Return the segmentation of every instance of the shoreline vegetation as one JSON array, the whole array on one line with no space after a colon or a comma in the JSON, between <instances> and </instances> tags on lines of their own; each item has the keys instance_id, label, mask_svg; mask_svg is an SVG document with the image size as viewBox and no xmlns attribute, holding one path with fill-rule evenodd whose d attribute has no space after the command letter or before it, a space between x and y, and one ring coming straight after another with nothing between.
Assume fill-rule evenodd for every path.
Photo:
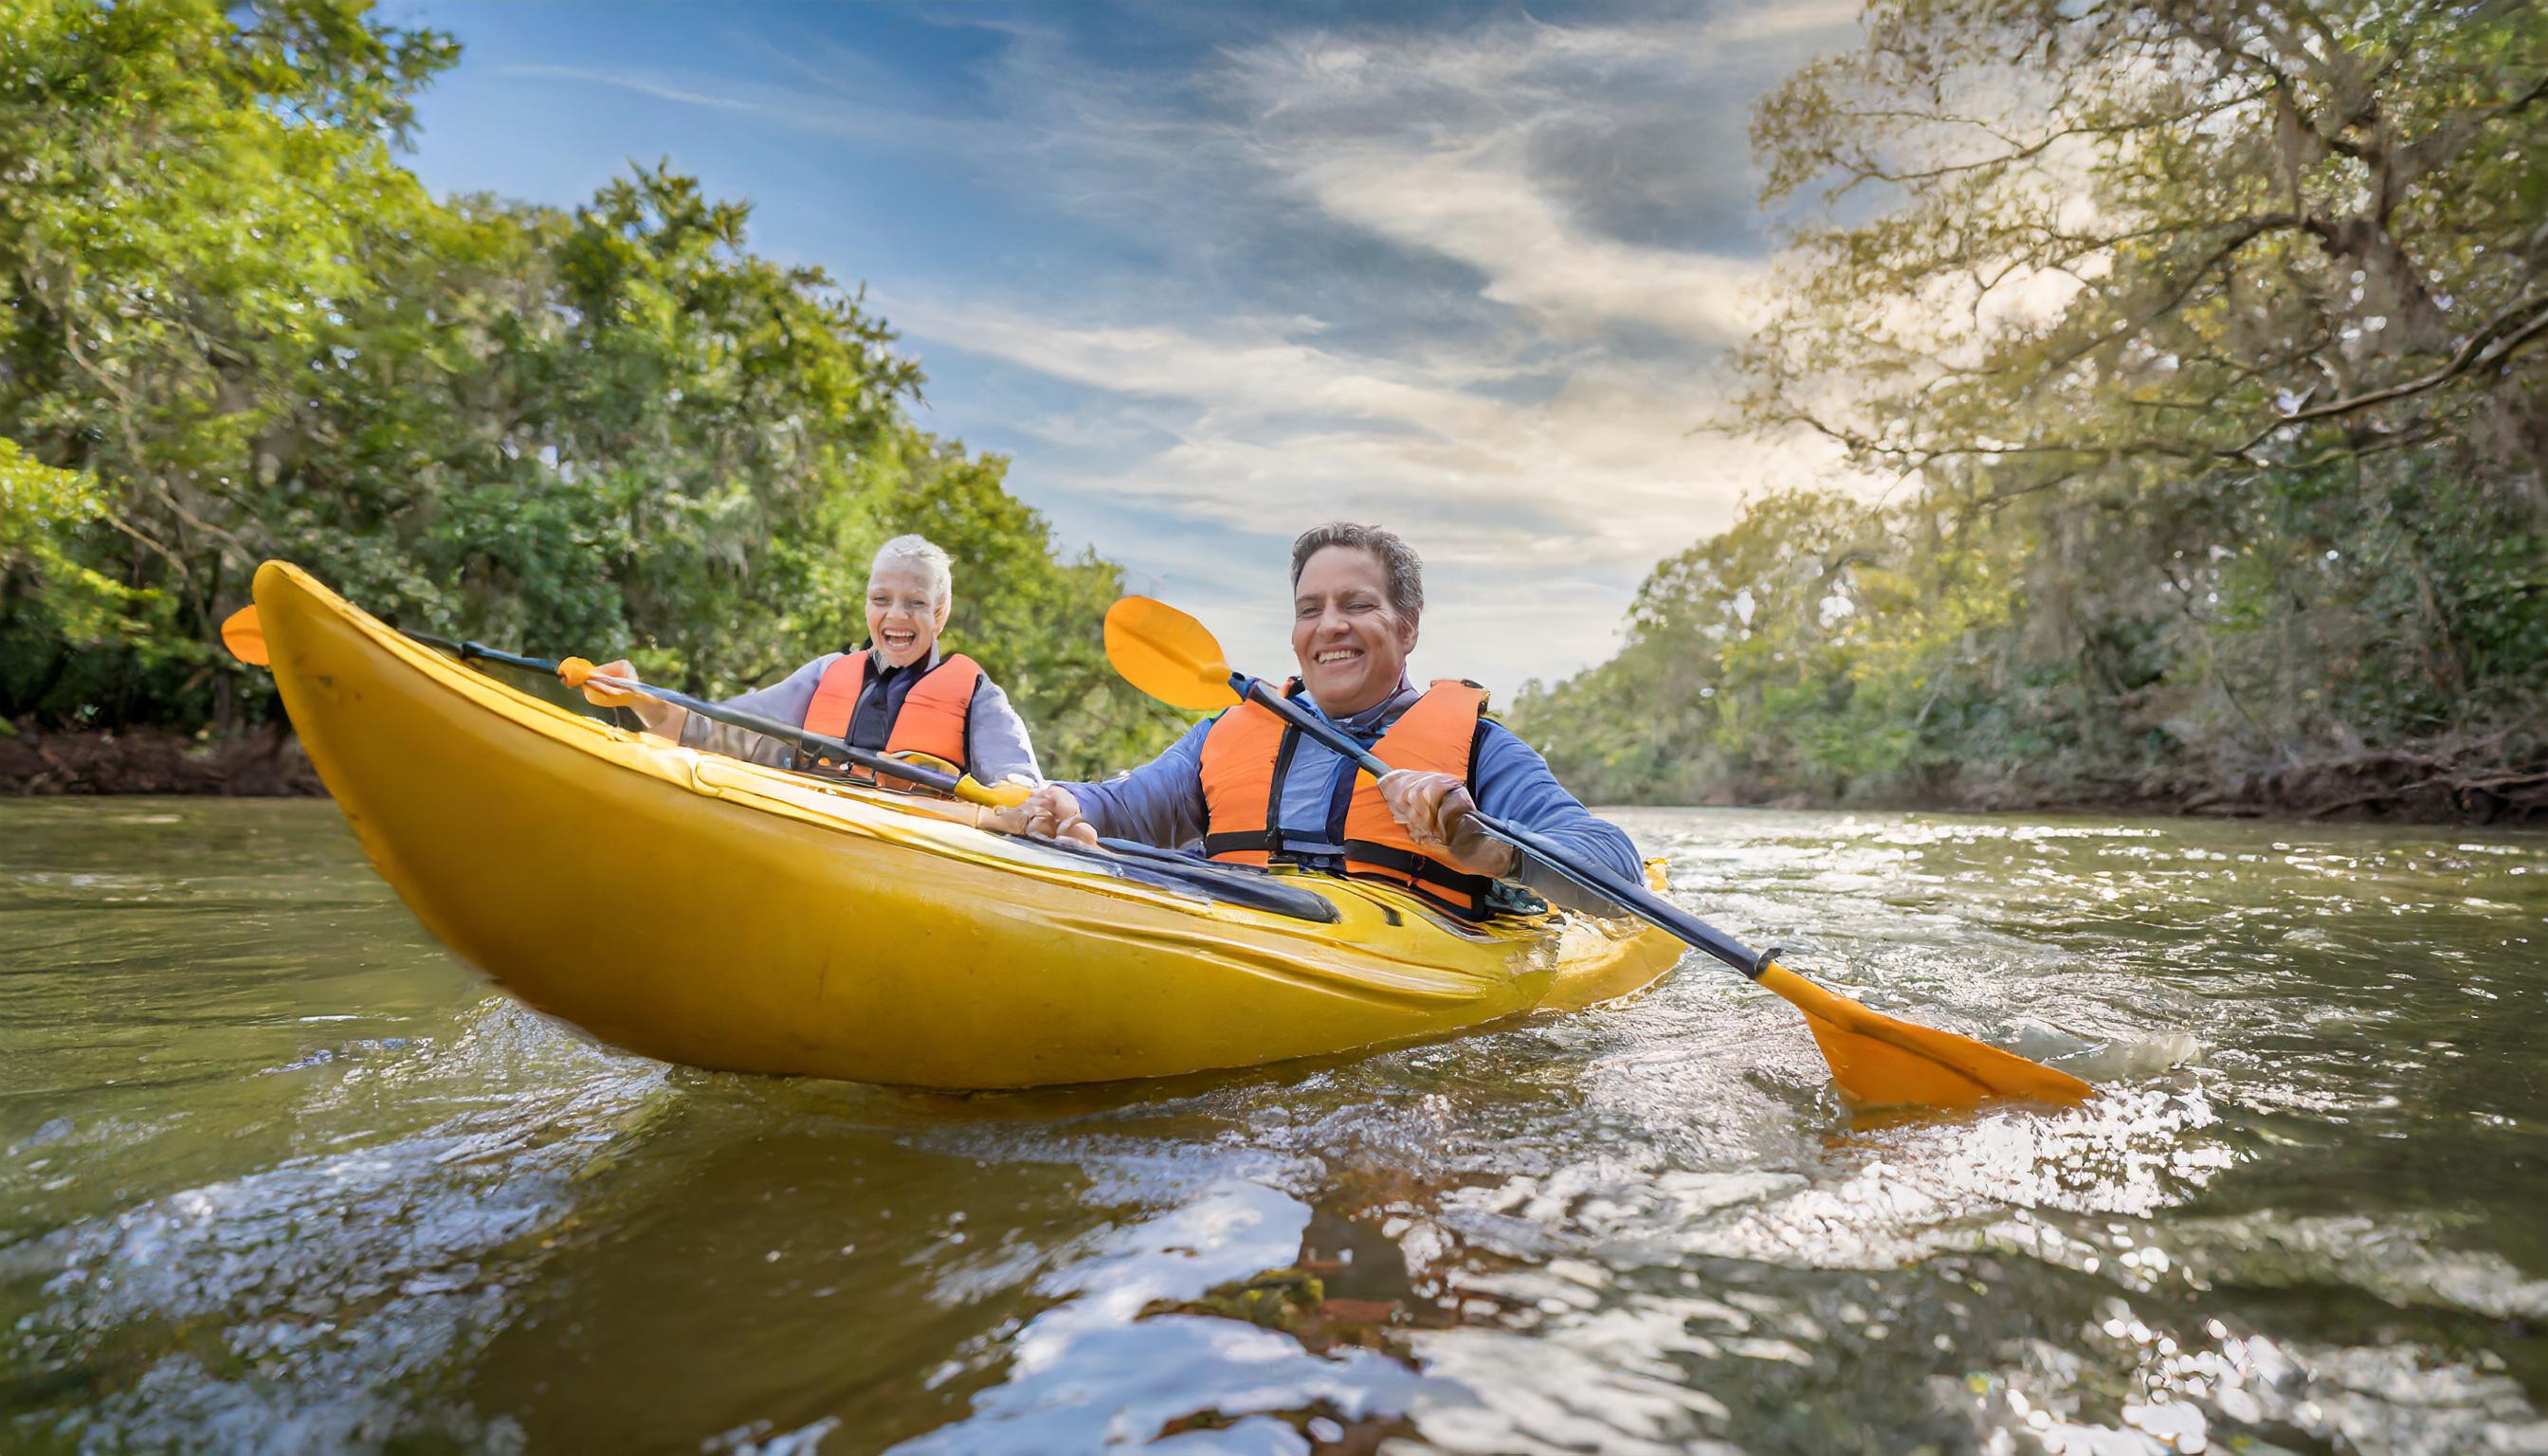
<instances>
[{"instance_id":1,"label":"shoreline vegetation","mask_svg":"<svg viewBox=\"0 0 2548 1456\"><path fill-rule=\"evenodd\" d=\"M2256 9L2013 11L1976 0L1877 0L1857 49L1814 62L1764 99L1753 132L1782 258L1722 428L1823 441L1868 488L1775 490L1651 574L1610 662L1510 699L1508 720L1589 802L2005 809L2072 808L2537 823L2548 805L2548 11L2488 5L2404 21L2372 4ZM1123 575L1095 554L1070 557L1003 482L1006 465L914 424L924 377L858 290L749 250L748 213L663 165L637 168L571 210L426 193L401 162L414 91L460 59L450 37L388 25L354 3L20 0L0 49L0 792L314 790L265 676L228 660L216 636L262 558L291 558L385 619L538 654L628 655L650 679L701 695L726 695L861 636L864 562L889 535L925 532L962 564L952 636L1010 689L1056 777L1120 769L1163 747L1181 721L1113 677L1099 627Z\"/></svg>"},{"instance_id":2,"label":"shoreline vegetation","mask_svg":"<svg viewBox=\"0 0 2548 1456\"><path fill-rule=\"evenodd\" d=\"M1733 429L1822 441L1875 490L1787 490L1754 498L1729 530L1662 563L1640 591L1613 660L1515 701L1510 722L1588 798L1667 803L1748 800L2008 807L2124 803L2213 812L2341 813L2516 823L2548 819L2548 7L2491 4L2446 10L2322 0L2306 4L2011 8L1981 0L1878 0L1866 10L1860 47L1812 62L1758 104L1752 136L1781 258L1761 324L1737 353Z\"/></svg>"},{"instance_id":3,"label":"shoreline vegetation","mask_svg":"<svg viewBox=\"0 0 2548 1456\"><path fill-rule=\"evenodd\" d=\"M2459 763L2427 751L2376 753L2303 766L2294 773L2269 774L2197 800L2181 801L2116 784L2105 796L2053 797L2033 786L1996 781L1952 783L1924 794L1872 793L1816 796L1760 784L1715 784L1687 803L1652 798L1588 798L1588 802L1698 808L1814 809L1994 814L2110 813L2326 822L2490 823L2516 827L2543 818L2534 803L2527 813L2495 811L2468 792L2464 779L2489 777L2468 766L2489 762L2494 744L2462 745ZM327 792L287 723L269 721L219 738L197 737L162 728L48 731L24 726L0 739L0 796L186 795L231 797L316 797Z\"/></svg>"},{"instance_id":4,"label":"shoreline vegetation","mask_svg":"<svg viewBox=\"0 0 2548 1456\"><path fill-rule=\"evenodd\" d=\"M279 707L269 676L231 660L217 639L262 559L291 559L386 621L541 655L629 656L651 682L722 697L863 639L865 569L878 543L909 531L928 535L962 565L951 639L979 660L1033 723L1048 772L1091 773L1156 752L1182 721L1115 678L1103 654L1101 614L1124 587L1112 562L1062 553L1044 518L1006 491L1004 458L971 453L912 422L925 379L858 290L750 250L747 207L715 200L668 166L640 167L564 211L475 196L433 200L399 159L415 90L459 59L448 36L386 25L359 3L25 0L0 39L0 685L8 787L73 782L208 789L268 784Z\"/></svg>"}]
</instances>

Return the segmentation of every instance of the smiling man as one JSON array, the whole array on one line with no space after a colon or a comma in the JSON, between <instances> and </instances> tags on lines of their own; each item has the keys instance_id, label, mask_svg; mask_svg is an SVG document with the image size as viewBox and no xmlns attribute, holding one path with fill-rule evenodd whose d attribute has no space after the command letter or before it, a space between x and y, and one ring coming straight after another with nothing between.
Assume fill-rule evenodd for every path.
<instances>
[{"instance_id":1,"label":"smiling man","mask_svg":"<svg viewBox=\"0 0 2548 1456\"><path fill-rule=\"evenodd\" d=\"M1015 832L1095 842L1101 835L1173 848L1200 843L1206 856L1230 864L1288 863L1405 886L1455 915L1481 920L1494 911L1493 881L1512 876L1554 901L1579 903L1572 884L1517 864L1513 850L1476 826L1476 810L1532 829L1632 880L1643 879L1638 855L1623 831L1595 818L1558 784L1539 754L1484 715L1487 693L1474 683L1446 678L1419 691L1407 680L1405 661L1416 642L1423 597L1420 560L1396 533L1368 525L1333 523L1303 533L1292 547L1293 646L1301 673L1285 691L1395 767L1375 786L1352 764L1255 704L1239 705L1192 728L1154 762L1103 783L1050 783L992 821Z\"/></svg>"}]
</instances>

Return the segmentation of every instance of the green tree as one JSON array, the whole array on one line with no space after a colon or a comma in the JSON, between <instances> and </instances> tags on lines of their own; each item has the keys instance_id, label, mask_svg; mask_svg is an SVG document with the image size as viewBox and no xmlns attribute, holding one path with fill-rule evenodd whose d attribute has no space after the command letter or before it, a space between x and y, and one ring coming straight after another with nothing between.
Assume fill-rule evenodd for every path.
<instances>
[{"instance_id":1,"label":"green tree","mask_svg":"<svg viewBox=\"0 0 2548 1456\"><path fill-rule=\"evenodd\" d=\"M817 269L784 269L748 251L747 208L706 200L693 180L657 168L612 183L572 215L473 200L376 260L382 289L344 321L313 364L312 416L270 443L282 479L323 487L290 492L285 538L365 603L487 637L559 650L633 646L651 675L690 690L725 691L790 665L801 643L836 632L864 590L863 540L891 473L878 462L920 374L891 348L892 333Z\"/></svg>"},{"instance_id":2,"label":"green tree","mask_svg":"<svg viewBox=\"0 0 2548 1456\"><path fill-rule=\"evenodd\" d=\"M0 438L0 581L10 594L0 600L13 631L28 631L39 624L51 641L74 649L113 646L148 635L146 620L156 602L152 592L131 589L80 561L64 544L107 513L108 505L89 477L37 464L9 439Z\"/></svg>"},{"instance_id":3,"label":"green tree","mask_svg":"<svg viewBox=\"0 0 2548 1456\"><path fill-rule=\"evenodd\" d=\"M104 8L74 0L0 0L0 259L10 310L0 324L0 713L93 723L220 724L271 710L270 686L212 646L261 559L290 557L391 620L548 652L629 653L659 682L709 694L747 686L862 636L864 572L874 544L900 529L925 529L955 550L966 585L965 642L1016 691L1051 763L1090 771L1157 743L1169 717L1117 684L1102 664L1097 622L1121 583L1105 562L1059 560L1043 519L1004 492L1003 465L917 431L904 412L922 379L886 324L819 269L782 267L750 251L748 207L715 200L667 167L637 170L572 211L426 196L397 159L414 90L458 55L447 38L381 24L359 0L142 0Z\"/></svg>"},{"instance_id":4,"label":"green tree","mask_svg":"<svg viewBox=\"0 0 2548 1456\"><path fill-rule=\"evenodd\" d=\"M443 37L372 26L359 5L315 0L260 8L239 25L207 0L99 6L74 0L0 2L0 155L13 159L0 196L0 263L11 303L0 335L0 429L43 462L95 480L104 507L66 523L82 563L127 587L155 629L109 651L88 636L82 661L12 662L11 696L46 682L120 720L146 706L149 674L200 680L214 667L209 625L253 555L232 527L254 511L258 435L294 406L294 367L307 361L330 316L366 297L371 282L353 261L369 232L400 228L428 204L389 148L410 118L406 96L455 54ZM19 595L10 633L20 644L49 631L65 644L84 637L45 593Z\"/></svg>"},{"instance_id":5,"label":"green tree","mask_svg":"<svg viewBox=\"0 0 2548 1456\"><path fill-rule=\"evenodd\" d=\"M2284 761L2376 739L2476 730L2528 706L2548 655L2548 16L2537 5L2412 6L2224 1L2167 7L2012 8L1977 0L1910 0L1870 8L1865 48L1812 65L1764 102L1756 129L1774 204L1810 187L1882 199L1874 216L1802 227L1783 304L1746 354L1753 424L1812 427L1842 442L1859 464L1916 477L1933 498L1969 511L2006 507L2047 543L2033 585L2091 680L2117 689L2113 638L2167 637L2173 682L2205 688L2196 712L2245 753ZM2377 648L2336 647L2367 627Z\"/></svg>"},{"instance_id":6,"label":"green tree","mask_svg":"<svg viewBox=\"0 0 2548 1456\"><path fill-rule=\"evenodd\" d=\"M1852 621L1787 698L1782 742L1753 748L1916 792L1959 780L1961 795L2333 806L2367 776L2366 803L2442 791L2464 812L2524 811L2548 794L2548 11L2524 2L2452 6L2229 0L2162 6L2010 6L1991 0L1876 0L1857 49L1812 63L1771 94L1755 116L1768 204L1795 217L1770 320L1742 352L1744 426L1826 436L1860 469L1901 477L1906 489L1845 577L1862 586Z\"/></svg>"}]
</instances>

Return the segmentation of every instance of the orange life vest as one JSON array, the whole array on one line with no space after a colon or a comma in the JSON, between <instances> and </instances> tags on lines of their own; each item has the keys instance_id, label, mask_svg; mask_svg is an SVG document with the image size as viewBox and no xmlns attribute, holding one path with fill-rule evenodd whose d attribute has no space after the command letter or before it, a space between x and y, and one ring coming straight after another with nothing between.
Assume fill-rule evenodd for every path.
<instances>
[{"instance_id":1,"label":"orange life vest","mask_svg":"<svg viewBox=\"0 0 2548 1456\"><path fill-rule=\"evenodd\" d=\"M917 751L968 770L966 726L975 689L983 675L977 663L962 654L945 655L911 684L890 725L885 753ZM825 670L801 725L809 731L846 740L858 703L869 679L869 652L862 650L843 655ZM874 778L868 770L852 769L849 776L864 781Z\"/></svg>"},{"instance_id":2,"label":"orange life vest","mask_svg":"<svg viewBox=\"0 0 2548 1456\"><path fill-rule=\"evenodd\" d=\"M1205 852L1216 861L1260 865L1289 860L1279 822L1283 785L1302 735L1274 712L1252 701L1224 712L1207 733L1201 756L1201 780L1206 803ZM1332 814L1320 843L1341 847L1345 874L1400 885L1464 918L1483 919L1491 879L1456 869L1414 844L1368 775L1348 769L1352 789L1339 814ZM1372 752L1396 769L1445 773L1471 784L1487 692L1476 683L1440 679L1384 733ZM1287 697L1298 692L1296 679L1284 688Z\"/></svg>"}]
</instances>

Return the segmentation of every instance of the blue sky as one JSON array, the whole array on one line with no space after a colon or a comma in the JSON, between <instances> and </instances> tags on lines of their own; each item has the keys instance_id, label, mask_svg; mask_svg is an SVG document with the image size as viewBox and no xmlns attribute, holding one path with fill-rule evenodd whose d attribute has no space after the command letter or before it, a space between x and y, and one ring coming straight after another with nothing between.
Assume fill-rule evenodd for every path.
<instances>
[{"instance_id":1,"label":"blue sky","mask_svg":"<svg viewBox=\"0 0 2548 1456\"><path fill-rule=\"evenodd\" d=\"M1855 0L1727 5L673 5L387 0L386 19L451 31L465 55L422 99L414 166L430 186L570 206L635 162L667 158L717 195L753 203L755 248L861 285L930 374L924 426L1013 459L1008 483L1062 534L1125 564L1135 585L1199 612L1253 672L1288 669L1286 545L1305 526L1341 516L1398 528L1426 558L1428 601L1414 672L1477 678L1506 702L1525 678L1557 678L1608 656L1631 593L1654 563L1726 524L1744 495L1830 471L1815 448L1706 432L1725 390L1722 357L1760 306L1770 259L1744 132L1752 99L1811 56L1855 40Z\"/></svg>"}]
</instances>

